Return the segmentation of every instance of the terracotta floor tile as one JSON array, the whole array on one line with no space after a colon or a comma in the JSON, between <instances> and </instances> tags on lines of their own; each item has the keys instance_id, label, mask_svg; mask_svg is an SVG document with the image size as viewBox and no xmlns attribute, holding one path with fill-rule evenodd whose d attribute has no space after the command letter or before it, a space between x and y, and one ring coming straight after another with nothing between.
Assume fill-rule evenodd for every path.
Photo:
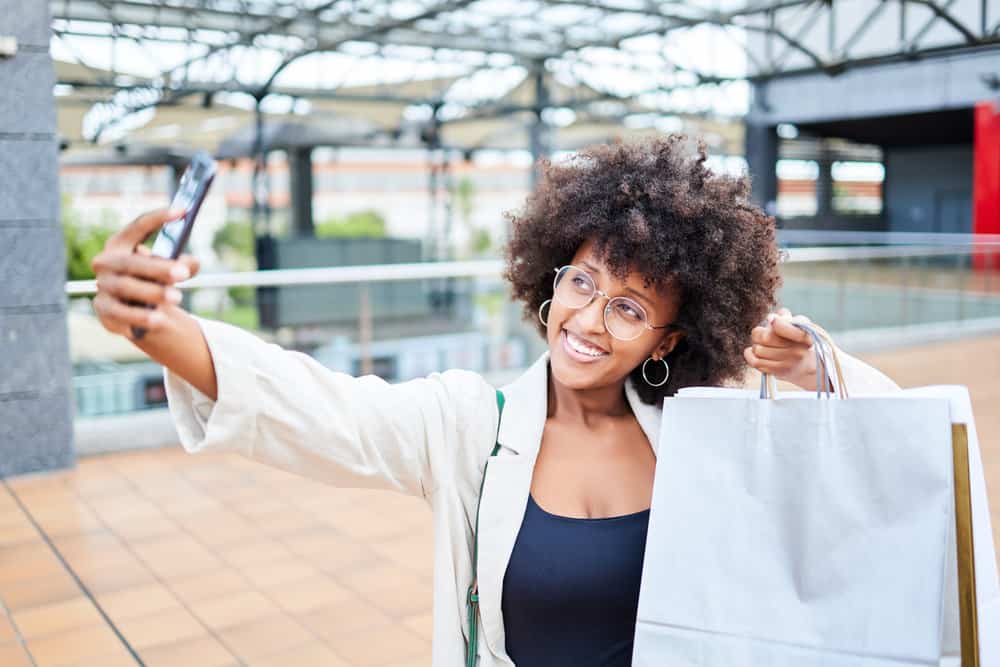
<instances>
[{"instance_id":1,"label":"terracotta floor tile","mask_svg":"<svg viewBox=\"0 0 1000 667\"><path fill-rule=\"evenodd\" d=\"M232 511L250 520L264 522L270 518L283 516L295 508L278 495L262 496L250 498L232 506Z\"/></svg>"},{"instance_id":2,"label":"terracotta floor tile","mask_svg":"<svg viewBox=\"0 0 1000 667\"><path fill-rule=\"evenodd\" d=\"M407 571L392 563L379 563L373 566L355 569L336 575L337 581L343 584L393 616L409 616L431 610L433 593L431 581Z\"/></svg>"},{"instance_id":3,"label":"terracotta floor tile","mask_svg":"<svg viewBox=\"0 0 1000 667\"><path fill-rule=\"evenodd\" d=\"M291 558L294 554L288 547L277 541L268 539L254 539L249 541L236 544L227 545L218 549L218 553L227 563L241 568L249 565Z\"/></svg>"},{"instance_id":4,"label":"terracotta floor tile","mask_svg":"<svg viewBox=\"0 0 1000 667\"><path fill-rule=\"evenodd\" d=\"M31 542L40 542L40 537L38 532L28 519L19 516L15 521L8 521L0 524L0 548Z\"/></svg>"},{"instance_id":5,"label":"terracotta floor tile","mask_svg":"<svg viewBox=\"0 0 1000 667\"><path fill-rule=\"evenodd\" d=\"M318 556L325 556L345 547L364 552L358 554L357 561L362 561L372 555L371 551L358 545L342 534L330 527L324 527L318 530L307 533L280 538L280 542L293 552L303 557Z\"/></svg>"},{"instance_id":6,"label":"terracotta floor tile","mask_svg":"<svg viewBox=\"0 0 1000 667\"><path fill-rule=\"evenodd\" d=\"M16 631L7 614L0 611L0 645L18 639Z\"/></svg>"},{"instance_id":7,"label":"terracotta floor tile","mask_svg":"<svg viewBox=\"0 0 1000 667\"><path fill-rule=\"evenodd\" d=\"M186 578L210 570L217 569L223 565L222 561L205 547L189 536L172 535L167 538L140 542L131 545L135 552L152 572L162 579L174 580L180 578Z\"/></svg>"},{"instance_id":8,"label":"terracotta floor tile","mask_svg":"<svg viewBox=\"0 0 1000 667\"><path fill-rule=\"evenodd\" d=\"M28 640L70 630L84 626L99 625L105 621L89 598L82 597L13 612L13 620L21 635Z\"/></svg>"},{"instance_id":9,"label":"terracotta floor tile","mask_svg":"<svg viewBox=\"0 0 1000 667\"><path fill-rule=\"evenodd\" d=\"M199 574L192 577L168 581L168 587L174 595L188 605L198 601L213 599L220 599L228 595L245 592L250 589L249 583L237 572L231 569L222 569Z\"/></svg>"},{"instance_id":10,"label":"terracotta floor tile","mask_svg":"<svg viewBox=\"0 0 1000 667\"><path fill-rule=\"evenodd\" d=\"M86 562L102 563L114 558L129 554L128 550L124 542L108 530L104 530L97 532L87 532L79 534L61 536L52 540L61 555L71 562Z\"/></svg>"},{"instance_id":11,"label":"terracotta floor tile","mask_svg":"<svg viewBox=\"0 0 1000 667\"><path fill-rule=\"evenodd\" d=\"M108 495L87 501L90 507L107 525L113 526L119 523L133 521L137 519L146 518L154 519L163 515L157 505L145 498L136 491L131 492L119 495Z\"/></svg>"},{"instance_id":12,"label":"terracotta floor tile","mask_svg":"<svg viewBox=\"0 0 1000 667\"><path fill-rule=\"evenodd\" d=\"M248 662L249 667L351 667L351 664L342 659L329 647L323 643L316 641Z\"/></svg>"},{"instance_id":13,"label":"terracotta floor tile","mask_svg":"<svg viewBox=\"0 0 1000 667\"><path fill-rule=\"evenodd\" d=\"M276 604L257 591L246 591L241 593L236 593L209 600L202 600L190 603L190 608L206 625L216 630L235 626L278 613L279 609Z\"/></svg>"},{"instance_id":14,"label":"terracotta floor tile","mask_svg":"<svg viewBox=\"0 0 1000 667\"><path fill-rule=\"evenodd\" d=\"M116 591L98 596L98 602L108 615L116 622L120 620L143 616L174 607L180 606L180 602L164 584L155 583Z\"/></svg>"},{"instance_id":15,"label":"terracotta floor tile","mask_svg":"<svg viewBox=\"0 0 1000 667\"><path fill-rule=\"evenodd\" d=\"M296 616L301 622L317 636L328 641L374 627L392 624L392 617L357 595L340 602Z\"/></svg>"},{"instance_id":16,"label":"terracotta floor tile","mask_svg":"<svg viewBox=\"0 0 1000 667\"><path fill-rule=\"evenodd\" d=\"M429 641L433 638L433 613L425 613L403 618L401 621L403 625L416 634Z\"/></svg>"},{"instance_id":17,"label":"terracotta floor tile","mask_svg":"<svg viewBox=\"0 0 1000 667\"><path fill-rule=\"evenodd\" d=\"M96 625L89 627L78 628L66 632L50 635L27 642L27 647L38 667L62 667L72 665L118 651L122 643L106 625Z\"/></svg>"},{"instance_id":18,"label":"terracotta floor tile","mask_svg":"<svg viewBox=\"0 0 1000 667\"><path fill-rule=\"evenodd\" d=\"M184 516L223 509L223 505L200 490L195 490L194 492L184 495L159 500L159 507L164 514L176 519Z\"/></svg>"},{"instance_id":19,"label":"terracotta floor tile","mask_svg":"<svg viewBox=\"0 0 1000 667\"><path fill-rule=\"evenodd\" d=\"M31 542L23 544L13 545L0 548L0 585L16 582L22 580L50 576L57 576L64 571L63 566L47 545L41 542Z\"/></svg>"},{"instance_id":20,"label":"terracotta floor tile","mask_svg":"<svg viewBox=\"0 0 1000 667\"><path fill-rule=\"evenodd\" d=\"M271 587L263 587L263 592L285 611L290 613L299 614L322 608L349 599L354 595L348 588L337 582L328 575L320 574L290 583L285 583Z\"/></svg>"},{"instance_id":21,"label":"terracotta floor tile","mask_svg":"<svg viewBox=\"0 0 1000 667\"><path fill-rule=\"evenodd\" d=\"M65 600L81 595L82 591L70 575L65 570L57 574L30 579L23 579L0 584L0 602L10 610L17 610Z\"/></svg>"},{"instance_id":22,"label":"terracotta floor tile","mask_svg":"<svg viewBox=\"0 0 1000 667\"><path fill-rule=\"evenodd\" d=\"M303 557L320 570L333 574L349 571L358 567L366 565L379 560L379 556L366 546L343 538L337 547L328 551L304 554Z\"/></svg>"},{"instance_id":23,"label":"terracotta floor tile","mask_svg":"<svg viewBox=\"0 0 1000 667\"><path fill-rule=\"evenodd\" d=\"M108 563L103 566L99 565L80 567L75 564L73 566L77 574L91 592L97 595L114 592L133 587L152 584L156 582L154 575L140 562L136 558L114 563Z\"/></svg>"},{"instance_id":24,"label":"terracotta floor tile","mask_svg":"<svg viewBox=\"0 0 1000 667\"><path fill-rule=\"evenodd\" d=\"M172 643L208 634L208 631L196 617L183 607L177 606L146 615L115 620L120 632L133 647L139 650L158 645Z\"/></svg>"},{"instance_id":25,"label":"terracotta floor tile","mask_svg":"<svg viewBox=\"0 0 1000 667\"><path fill-rule=\"evenodd\" d=\"M73 667L138 667L139 664L129 651L124 646L119 650L110 654L105 654L73 664Z\"/></svg>"},{"instance_id":26,"label":"terracotta floor tile","mask_svg":"<svg viewBox=\"0 0 1000 667\"><path fill-rule=\"evenodd\" d=\"M255 563L240 569L241 573L257 588L273 587L282 584L289 584L320 574L319 570L306 562L295 557L263 563Z\"/></svg>"},{"instance_id":27,"label":"terracotta floor tile","mask_svg":"<svg viewBox=\"0 0 1000 667\"><path fill-rule=\"evenodd\" d=\"M310 533L324 525L315 518L304 512L293 510L279 516L275 515L257 523L257 534L272 537L279 537Z\"/></svg>"},{"instance_id":28,"label":"terracotta floor tile","mask_svg":"<svg viewBox=\"0 0 1000 667\"><path fill-rule=\"evenodd\" d=\"M183 518L180 522L185 530L203 544L215 547L248 541L259 538L258 526L235 512L225 511L207 512L189 515Z\"/></svg>"},{"instance_id":29,"label":"terracotta floor tile","mask_svg":"<svg viewBox=\"0 0 1000 667\"><path fill-rule=\"evenodd\" d=\"M20 643L14 642L0 645L0 664L4 667L34 667L23 646Z\"/></svg>"},{"instance_id":30,"label":"terracotta floor tile","mask_svg":"<svg viewBox=\"0 0 1000 667\"><path fill-rule=\"evenodd\" d=\"M125 542L132 543L153 539L162 538L179 535L182 529L170 518L160 515L161 516L134 518L112 524L112 531Z\"/></svg>"},{"instance_id":31,"label":"terracotta floor tile","mask_svg":"<svg viewBox=\"0 0 1000 667\"><path fill-rule=\"evenodd\" d=\"M388 664L404 660L423 659L425 665L429 665L431 656L430 642L426 641L398 624L388 624L331 639L329 643L332 649L354 665L383 667Z\"/></svg>"},{"instance_id":32,"label":"terracotta floor tile","mask_svg":"<svg viewBox=\"0 0 1000 667\"><path fill-rule=\"evenodd\" d=\"M33 516L43 531L51 538L55 538L103 531L107 528L100 519L78 501L75 505L43 513L33 512Z\"/></svg>"},{"instance_id":33,"label":"terracotta floor tile","mask_svg":"<svg viewBox=\"0 0 1000 667\"><path fill-rule=\"evenodd\" d=\"M371 549L388 561L401 568L413 572L430 580L433 576L433 531L410 535L400 538L377 542L370 544Z\"/></svg>"},{"instance_id":34,"label":"terracotta floor tile","mask_svg":"<svg viewBox=\"0 0 1000 667\"><path fill-rule=\"evenodd\" d=\"M238 664L236 659L215 637L205 636L173 643L148 648L139 652L140 656L147 667L228 667Z\"/></svg>"},{"instance_id":35,"label":"terracotta floor tile","mask_svg":"<svg viewBox=\"0 0 1000 667\"><path fill-rule=\"evenodd\" d=\"M240 659L246 662L315 641L315 637L304 627L289 616L277 615L259 619L249 623L221 630L217 633L218 637L229 650Z\"/></svg>"}]
</instances>

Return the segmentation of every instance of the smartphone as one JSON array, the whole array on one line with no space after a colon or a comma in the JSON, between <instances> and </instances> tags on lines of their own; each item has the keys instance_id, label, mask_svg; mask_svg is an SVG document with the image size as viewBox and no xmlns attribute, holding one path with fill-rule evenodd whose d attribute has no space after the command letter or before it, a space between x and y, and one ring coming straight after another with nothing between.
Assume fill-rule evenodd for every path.
<instances>
[{"instance_id":1,"label":"smartphone","mask_svg":"<svg viewBox=\"0 0 1000 667\"><path fill-rule=\"evenodd\" d=\"M151 249L153 255L169 259L177 259L184 251L197 215L216 173L216 163L208 153L200 152L195 154L181 178L175 195L169 209L186 211L181 218L167 223L160 229ZM145 329L133 327L132 332L135 339L141 339L145 333Z\"/></svg>"}]
</instances>

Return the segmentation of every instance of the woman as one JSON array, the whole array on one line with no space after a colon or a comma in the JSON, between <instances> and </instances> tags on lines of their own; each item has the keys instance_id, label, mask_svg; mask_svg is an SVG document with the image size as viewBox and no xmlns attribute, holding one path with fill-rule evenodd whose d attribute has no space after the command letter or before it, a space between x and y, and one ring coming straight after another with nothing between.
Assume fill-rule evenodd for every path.
<instances>
[{"instance_id":1,"label":"woman","mask_svg":"<svg viewBox=\"0 0 1000 667\"><path fill-rule=\"evenodd\" d=\"M178 308L179 294L171 285L198 271L192 258L170 263L135 251L137 244L171 217L164 213L145 214L115 237L94 263L100 289L94 306L107 329L128 336L131 325L149 330L137 345L165 367L169 403L185 449L228 449L336 485L388 488L424 497L432 509L435 534L433 658L438 667L462 664L470 635L466 604L473 581L474 527L478 524L478 637L473 648L482 665L627 665L630 660L662 400L684 386L721 384L742 378L747 365L807 389L817 386L811 343L786 310L768 316L779 281L773 221L749 202L747 179L715 175L706 167L704 149L691 156L679 136L642 144L595 147L564 164L545 167L544 179L512 222L506 277L547 340L549 351L502 391L506 401L501 419L495 390L475 373L457 369L397 385L331 372L307 356L283 350L229 325L193 318ZM879 372L844 354L846 378L858 390L885 390L896 386ZM132 300L158 304L154 312L127 305Z\"/></svg>"}]
</instances>

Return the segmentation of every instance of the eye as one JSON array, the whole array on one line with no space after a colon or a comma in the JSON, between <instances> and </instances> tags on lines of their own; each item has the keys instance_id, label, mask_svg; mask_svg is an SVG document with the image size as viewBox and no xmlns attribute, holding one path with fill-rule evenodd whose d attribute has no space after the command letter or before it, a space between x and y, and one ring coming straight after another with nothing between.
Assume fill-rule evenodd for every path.
<instances>
[{"instance_id":1,"label":"eye","mask_svg":"<svg viewBox=\"0 0 1000 667\"><path fill-rule=\"evenodd\" d=\"M579 274L573 276L571 280L572 285L580 292L587 292L591 289L589 281L583 276Z\"/></svg>"},{"instance_id":2,"label":"eye","mask_svg":"<svg viewBox=\"0 0 1000 667\"><path fill-rule=\"evenodd\" d=\"M620 315L632 321L639 322L644 319L643 315L636 305L624 301L616 303L616 309Z\"/></svg>"}]
</instances>

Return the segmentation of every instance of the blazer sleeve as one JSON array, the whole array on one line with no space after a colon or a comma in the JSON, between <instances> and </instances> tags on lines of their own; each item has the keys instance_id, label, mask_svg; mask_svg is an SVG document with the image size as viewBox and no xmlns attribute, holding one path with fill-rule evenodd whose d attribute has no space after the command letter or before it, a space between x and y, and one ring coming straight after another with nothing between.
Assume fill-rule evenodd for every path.
<instances>
[{"instance_id":1,"label":"blazer sleeve","mask_svg":"<svg viewBox=\"0 0 1000 667\"><path fill-rule=\"evenodd\" d=\"M456 369L393 385L375 376L355 377L328 369L305 354L282 349L234 326L197 318L213 358L219 393L214 402L175 374L165 370L165 381L169 407L183 446L187 451L218 450L234 451L284 469L341 486L384 488L429 498L442 476L452 474L449 449L454 449L476 420L496 420L483 407L493 401L493 390L478 373Z\"/></svg>"},{"instance_id":2,"label":"blazer sleeve","mask_svg":"<svg viewBox=\"0 0 1000 667\"><path fill-rule=\"evenodd\" d=\"M901 390L897 383L876 368L845 352L838 346L837 351L846 384L849 394L864 394L891 393ZM837 388L837 378L831 378L835 388ZM831 367L831 375L835 375Z\"/></svg>"}]
</instances>

